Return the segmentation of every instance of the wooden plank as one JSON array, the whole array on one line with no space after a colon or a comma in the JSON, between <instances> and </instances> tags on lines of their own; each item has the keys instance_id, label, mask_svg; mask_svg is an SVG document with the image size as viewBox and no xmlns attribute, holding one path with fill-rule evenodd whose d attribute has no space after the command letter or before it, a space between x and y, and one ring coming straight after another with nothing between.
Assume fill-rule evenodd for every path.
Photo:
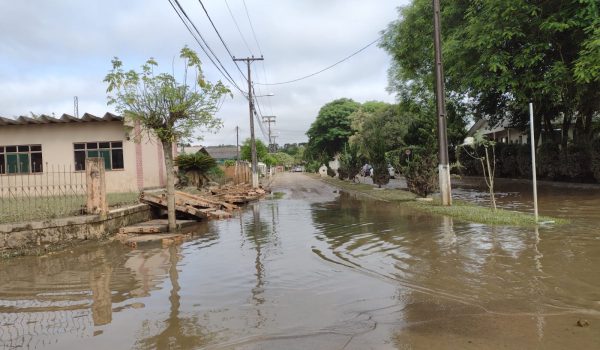
<instances>
[{"instance_id":1,"label":"wooden plank","mask_svg":"<svg viewBox=\"0 0 600 350\"><path fill-rule=\"evenodd\" d=\"M192 200L191 204L193 205L193 201L197 201L200 203L204 202L205 203L211 204L214 206L222 206L229 210L233 210L238 209L237 206L210 198L206 198L205 196L198 196L183 192L177 191L175 195L180 196Z\"/></svg>"}]
</instances>

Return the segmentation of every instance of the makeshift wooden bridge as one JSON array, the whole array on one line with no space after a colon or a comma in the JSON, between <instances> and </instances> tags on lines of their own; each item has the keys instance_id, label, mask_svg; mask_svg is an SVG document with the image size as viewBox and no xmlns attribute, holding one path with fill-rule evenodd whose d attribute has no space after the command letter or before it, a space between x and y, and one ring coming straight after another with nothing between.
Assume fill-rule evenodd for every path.
<instances>
[{"instance_id":1,"label":"makeshift wooden bridge","mask_svg":"<svg viewBox=\"0 0 600 350\"><path fill-rule=\"evenodd\" d=\"M208 192L201 194L193 194L179 191L175 193L175 209L177 214L197 221L201 220L230 218L233 211L239 208L239 206L261 198L266 194L265 190L261 188L254 189L247 185L230 185L216 188L211 188ZM121 228L119 233L124 234L157 234L166 232L168 227L165 221L155 220ZM143 192L140 196L140 202L145 203L157 208L167 210L167 197L166 192L162 191L157 192ZM190 225L187 221L185 225Z\"/></svg>"}]
</instances>

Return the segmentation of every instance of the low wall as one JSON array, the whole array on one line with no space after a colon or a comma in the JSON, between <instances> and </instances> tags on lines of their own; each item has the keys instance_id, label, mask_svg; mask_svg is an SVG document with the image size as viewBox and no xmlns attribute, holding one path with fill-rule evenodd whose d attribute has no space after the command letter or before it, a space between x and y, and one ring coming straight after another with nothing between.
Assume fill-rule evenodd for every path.
<instances>
[{"instance_id":1,"label":"low wall","mask_svg":"<svg viewBox=\"0 0 600 350\"><path fill-rule=\"evenodd\" d=\"M19 255L37 255L50 251L54 251L79 242L94 240L100 240L118 232L119 228L125 226L149 220L153 217L150 206L142 204L132 206L111 210L105 218L95 215L80 216L54 219L43 221L0 225L0 257L7 257Z\"/></svg>"}]
</instances>

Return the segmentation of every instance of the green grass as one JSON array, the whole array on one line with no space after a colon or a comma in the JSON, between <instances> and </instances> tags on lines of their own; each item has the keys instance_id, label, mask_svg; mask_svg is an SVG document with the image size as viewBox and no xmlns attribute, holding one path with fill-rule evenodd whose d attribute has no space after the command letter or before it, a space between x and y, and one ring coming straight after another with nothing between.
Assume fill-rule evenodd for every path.
<instances>
[{"instance_id":1,"label":"green grass","mask_svg":"<svg viewBox=\"0 0 600 350\"><path fill-rule=\"evenodd\" d=\"M63 217L82 215L85 207L86 196L82 195L74 196L49 197L39 197L27 199L0 199L0 224L5 223L23 222L45 220ZM131 193L111 193L107 194L107 199L109 207L113 208L138 203L139 194L136 191Z\"/></svg>"},{"instance_id":2,"label":"green grass","mask_svg":"<svg viewBox=\"0 0 600 350\"><path fill-rule=\"evenodd\" d=\"M527 213L498 209L494 211L490 208L476 205L462 201L454 200L452 206L442 206L439 200L427 202L423 201L416 201L417 196L407 191L396 189L375 189L374 185L364 184L357 184L347 181L331 178L321 178L321 180L348 192L361 194L379 200L399 203L415 209L433 214L449 216L460 220L491 225L514 226L536 226L534 215ZM555 221L553 223L559 225L568 223L568 220L543 216L539 216L539 222Z\"/></svg>"}]
</instances>

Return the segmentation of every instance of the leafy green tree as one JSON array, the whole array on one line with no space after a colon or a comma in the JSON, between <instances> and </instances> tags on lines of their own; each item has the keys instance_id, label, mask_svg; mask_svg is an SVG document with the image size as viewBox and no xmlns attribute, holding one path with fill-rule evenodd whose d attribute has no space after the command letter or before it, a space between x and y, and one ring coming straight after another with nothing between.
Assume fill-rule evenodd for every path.
<instances>
[{"instance_id":1,"label":"leafy green tree","mask_svg":"<svg viewBox=\"0 0 600 350\"><path fill-rule=\"evenodd\" d=\"M258 161L264 161L268 154L269 154L267 146L260 140L256 139L255 142L256 146L257 158ZM242 160L251 161L251 141L248 137L243 143L240 149L240 156Z\"/></svg>"},{"instance_id":2,"label":"leafy green tree","mask_svg":"<svg viewBox=\"0 0 600 350\"><path fill-rule=\"evenodd\" d=\"M124 72L122 63L116 56L112 61L112 68L103 80L107 83L108 103L115 106L116 110L132 121L139 122L142 128L155 136L161 142L167 171L167 196L169 231L176 230L175 213L174 182L175 176L173 162L172 145L181 140L190 138L195 130L202 129L209 131L220 128L222 121L214 116L226 95L230 95L229 89L219 81L214 84L207 81L203 77L200 60L193 50L185 47L179 52L184 64L183 76L180 82L172 73L154 73L158 63L152 58L142 65L140 71L130 70Z\"/></svg>"},{"instance_id":3,"label":"leafy green tree","mask_svg":"<svg viewBox=\"0 0 600 350\"><path fill-rule=\"evenodd\" d=\"M328 103L321 108L316 119L311 125L307 133L309 140L305 154L306 160L316 160L324 162L334 157L335 154L343 150L343 148L352 134L351 123L349 116L359 108L360 104L350 99L342 98Z\"/></svg>"},{"instance_id":4,"label":"leafy green tree","mask_svg":"<svg viewBox=\"0 0 600 350\"><path fill-rule=\"evenodd\" d=\"M293 166L294 164L294 158L290 155L286 153L282 152L279 152L272 154L275 159L275 165L280 165L286 167L284 168L289 168Z\"/></svg>"},{"instance_id":5,"label":"leafy green tree","mask_svg":"<svg viewBox=\"0 0 600 350\"><path fill-rule=\"evenodd\" d=\"M565 149L570 129L574 127L578 138L586 142L592 138L592 119L600 112L600 42L598 38L600 23L598 0L558 0L538 1L508 0L442 1L442 32L448 97L459 103L469 102L477 118L486 118L493 126L507 117L515 127L528 128L527 103L533 101L536 107L536 142L542 131ZM400 19L388 25L382 45L393 57L393 64L390 70L390 90L418 101L432 100L433 82L432 6L430 0L414 0L410 5L400 9ZM557 134L555 125L559 121L562 132Z\"/></svg>"}]
</instances>

